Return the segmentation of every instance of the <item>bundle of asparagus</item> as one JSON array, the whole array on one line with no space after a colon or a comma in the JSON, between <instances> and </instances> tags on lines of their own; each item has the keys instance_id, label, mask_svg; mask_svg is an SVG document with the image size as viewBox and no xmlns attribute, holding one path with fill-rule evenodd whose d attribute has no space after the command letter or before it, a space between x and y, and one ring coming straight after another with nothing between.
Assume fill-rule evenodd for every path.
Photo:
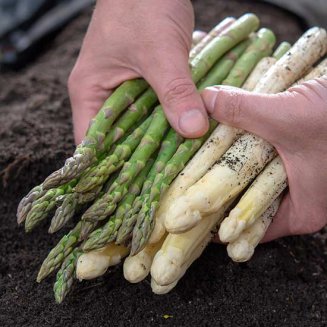
<instances>
[{"instance_id":1,"label":"bundle of asparagus","mask_svg":"<svg viewBox=\"0 0 327 327\"><path fill-rule=\"evenodd\" d=\"M220 222L219 236L228 243L228 254L236 261L248 260L262 237L278 207L281 193L287 184L282 162L268 143L255 136L210 120L210 128L206 135L197 139L184 139L171 128L160 105L157 105L157 96L143 79L125 81L110 96L91 123L85 138L62 168L52 174L40 185L35 187L20 202L17 213L18 224L25 222L25 228L28 233L55 210L48 232L53 233L64 227L77 213L81 213L81 218L72 230L67 233L50 252L42 265L37 278L39 282L59 267L54 288L56 301L61 303L71 287L74 279L90 279L104 274L108 267L119 263L124 257L124 277L133 283L143 280L151 270L153 292L160 294L166 293L174 287L190 265L201 254ZM282 43L272 55L275 37L272 31L262 27L258 32L259 20L254 14L247 14L238 19L227 18L207 34L196 32L193 39L193 48L190 54L190 65L193 79L199 90L212 85L223 84L261 92L277 92L285 89L301 77L318 60L325 54L327 45L326 31L318 28L310 29L290 50L290 44ZM323 61L307 78L315 78L327 65ZM251 185L232 210L231 204L251 182ZM225 219L225 212L230 209L230 215ZM286 65L291 68L291 73L285 70ZM296 59L301 52L301 61Z\"/></svg>"}]
</instances>

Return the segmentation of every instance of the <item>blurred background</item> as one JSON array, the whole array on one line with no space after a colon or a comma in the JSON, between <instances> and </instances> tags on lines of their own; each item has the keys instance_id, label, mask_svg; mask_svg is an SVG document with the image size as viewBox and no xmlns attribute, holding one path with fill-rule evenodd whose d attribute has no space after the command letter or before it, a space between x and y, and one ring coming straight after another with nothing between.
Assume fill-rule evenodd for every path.
<instances>
[{"instance_id":1,"label":"blurred background","mask_svg":"<svg viewBox=\"0 0 327 327\"><path fill-rule=\"evenodd\" d=\"M22 67L32 60L45 49L51 39L68 23L72 20L84 10L94 5L95 0L0 0L0 62L2 67L17 68ZM300 26L304 28L313 25L326 26L327 6L326 0L268 0L266 1L241 1L244 3L251 3L260 7L262 2L267 2L287 14L293 16ZM223 11L228 11L228 8L244 7L238 5L237 1L211 1L212 6L218 10ZM287 29L287 25L282 24L282 26L274 26L274 30L283 29ZM197 7L201 7L200 1L193 1ZM210 12L215 14L215 9ZM205 7L209 1L205 1Z\"/></svg>"}]
</instances>

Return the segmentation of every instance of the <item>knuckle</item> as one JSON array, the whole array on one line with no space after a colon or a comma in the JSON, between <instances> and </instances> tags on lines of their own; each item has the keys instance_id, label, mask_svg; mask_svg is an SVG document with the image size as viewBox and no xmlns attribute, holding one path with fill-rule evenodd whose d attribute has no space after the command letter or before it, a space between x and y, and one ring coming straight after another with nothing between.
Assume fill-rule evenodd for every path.
<instances>
[{"instance_id":1,"label":"knuckle","mask_svg":"<svg viewBox=\"0 0 327 327\"><path fill-rule=\"evenodd\" d=\"M163 97L163 102L169 105L174 104L183 100L193 95L196 91L195 85L192 81L185 78L177 78L172 80L167 84L166 91Z\"/></svg>"}]
</instances>

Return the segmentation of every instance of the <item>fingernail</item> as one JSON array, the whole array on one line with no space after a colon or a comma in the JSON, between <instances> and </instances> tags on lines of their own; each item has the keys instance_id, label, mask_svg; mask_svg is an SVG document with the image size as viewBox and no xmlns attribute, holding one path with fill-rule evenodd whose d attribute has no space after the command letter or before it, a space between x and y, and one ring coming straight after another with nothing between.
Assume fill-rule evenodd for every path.
<instances>
[{"instance_id":1,"label":"fingernail","mask_svg":"<svg viewBox=\"0 0 327 327\"><path fill-rule=\"evenodd\" d=\"M179 126L182 131L186 134L192 134L204 131L207 127L208 121L203 112L197 109L192 109L187 111L186 111L180 116L179 121Z\"/></svg>"}]
</instances>

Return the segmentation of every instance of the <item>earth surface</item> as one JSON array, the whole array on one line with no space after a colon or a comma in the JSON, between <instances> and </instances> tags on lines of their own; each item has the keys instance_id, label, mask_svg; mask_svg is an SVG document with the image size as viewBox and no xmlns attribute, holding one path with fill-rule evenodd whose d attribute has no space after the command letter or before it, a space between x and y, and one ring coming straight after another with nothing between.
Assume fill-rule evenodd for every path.
<instances>
[{"instance_id":1,"label":"earth surface","mask_svg":"<svg viewBox=\"0 0 327 327\"><path fill-rule=\"evenodd\" d=\"M0 326L149 326L153 325L190 326L327 326L327 255L326 248L327 231L310 236L288 238L259 246L252 260L244 264L234 264L228 257L224 246L213 244L207 248L201 258L194 263L175 289L170 294L159 296L152 294L149 280L133 285L124 280L121 265L112 269L104 276L89 282L77 283L62 305L56 305L52 292L54 276L38 285L35 280L41 262L64 233L52 236L47 233L48 221L28 235L16 223L15 213L19 199L54 170L60 167L74 149L70 108L66 85L67 77L77 56L91 13L90 9L76 19L53 40L46 45L46 49L32 64L20 71L0 74L0 292ZM256 2L240 1L199 1L194 1L197 28L208 30L217 22L228 15L238 16L249 11L259 14L263 26L272 28L277 34L279 41L286 40L293 42L302 32L301 24L295 17L272 6Z\"/></svg>"}]
</instances>

